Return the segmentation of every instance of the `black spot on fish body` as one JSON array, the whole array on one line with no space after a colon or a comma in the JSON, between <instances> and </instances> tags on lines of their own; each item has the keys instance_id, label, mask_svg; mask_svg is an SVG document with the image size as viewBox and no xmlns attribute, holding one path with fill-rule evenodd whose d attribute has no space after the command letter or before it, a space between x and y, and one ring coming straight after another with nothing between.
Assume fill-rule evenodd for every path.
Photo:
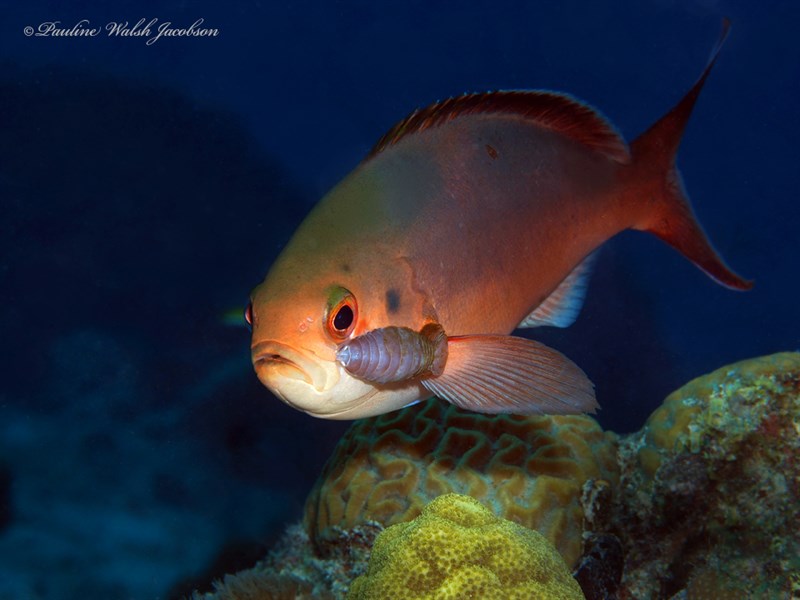
<instances>
[{"instance_id":1,"label":"black spot on fish body","mask_svg":"<svg viewBox=\"0 0 800 600\"><path fill-rule=\"evenodd\" d=\"M485 144L485 148L488 154L492 159L496 159L498 156L498 152L494 147L489 144Z\"/></svg>"},{"instance_id":2,"label":"black spot on fish body","mask_svg":"<svg viewBox=\"0 0 800 600\"><path fill-rule=\"evenodd\" d=\"M342 272L349 273L351 269L349 264L345 263L340 266L340 269Z\"/></svg>"},{"instance_id":3,"label":"black spot on fish body","mask_svg":"<svg viewBox=\"0 0 800 600\"><path fill-rule=\"evenodd\" d=\"M400 297L398 292L394 289L389 289L386 293L386 301L387 311L390 313L396 313L400 306Z\"/></svg>"}]
</instances>

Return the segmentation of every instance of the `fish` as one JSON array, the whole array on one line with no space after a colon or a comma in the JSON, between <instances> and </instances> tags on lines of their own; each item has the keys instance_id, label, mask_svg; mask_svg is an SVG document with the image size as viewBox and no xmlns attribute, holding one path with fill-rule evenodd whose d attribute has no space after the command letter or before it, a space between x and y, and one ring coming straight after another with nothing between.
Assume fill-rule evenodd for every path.
<instances>
[{"instance_id":1,"label":"fish","mask_svg":"<svg viewBox=\"0 0 800 600\"><path fill-rule=\"evenodd\" d=\"M735 290L749 290L753 284L730 269L711 244L694 215L675 161L681 137L696 101L729 32L727 20L701 76L677 104L629 145L599 111L567 94L540 90L514 90L463 94L414 111L385 134L362 162L319 201L295 232L251 296L244 315L252 329L251 358L258 379L283 402L312 416L331 419L357 419L392 412L435 395L466 410L492 414L581 414L598 409L593 384L580 367L558 351L529 338L512 335L516 328L571 325L581 311L596 250L607 240L625 229L649 232L677 250L719 284Z\"/></svg>"}]
</instances>

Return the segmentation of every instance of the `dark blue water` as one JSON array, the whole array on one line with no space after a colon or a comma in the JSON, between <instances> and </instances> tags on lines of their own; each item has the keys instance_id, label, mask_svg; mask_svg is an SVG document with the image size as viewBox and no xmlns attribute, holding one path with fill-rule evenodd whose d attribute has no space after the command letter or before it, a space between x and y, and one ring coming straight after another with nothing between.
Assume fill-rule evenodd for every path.
<instances>
[{"instance_id":1,"label":"dark blue water","mask_svg":"<svg viewBox=\"0 0 800 600\"><path fill-rule=\"evenodd\" d=\"M601 253L583 314L571 330L536 333L579 363L596 383L603 425L620 432L636 430L666 394L690 378L738 359L800 347L798 296L800 242L797 97L800 92L799 8L792 2L490 2L460 3L458 10L416 1L390 7L365 2L191 3L175 0L98 8L89 3L32 2L0 5L0 330L2 341L0 415L0 598L169 598L227 547L232 569L263 553L286 523L299 517L305 495L345 424L309 418L281 404L259 385L249 365L247 330L224 324L226 310L242 305L309 207L360 160L378 137L413 108L464 91L537 87L568 91L598 106L630 140L676 102L700 73L726 14L734 28L689 124L678 161L697 212L715 245L737 271L757 281L753 292L735 293L717 286L675 252L644 234L624 233ZM186 28L200 18L220 35L196 38L92 37L25 37L24 28L50 21L96 27L143 18Z\"/></svg>"}]
</instances>

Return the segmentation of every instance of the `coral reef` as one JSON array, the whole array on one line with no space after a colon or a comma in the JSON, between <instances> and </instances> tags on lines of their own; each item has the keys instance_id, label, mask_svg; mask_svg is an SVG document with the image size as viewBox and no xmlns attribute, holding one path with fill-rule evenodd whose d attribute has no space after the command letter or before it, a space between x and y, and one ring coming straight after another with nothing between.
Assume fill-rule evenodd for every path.
<instances>
[{"instance_id":1,"label":"coral reef","mask_svg":"<svg viewBox=\"0 0 800 600\"><path fill-rule=\"evenodd\" d=\"M622 473L615 520L626 549L626 566L623 584L626 598L669 598L681 592L691 598L747 597L762 598L788 597L800 568L800 363L800 353L783 353L732 364L692 381L669 396L638 433L623 439L619 450Z\"/></svg>"},{"instance_id":2,"label":"coral reef","mask_svg":"<svg viewBox=\"0 0 800 600\"><path fill-rule=\"evenodd\" d=\"M371 547L381 528L373 526L362 526L341 534L332 544L334 550L329 558L321 558L315 555L308 536L300 525L294 525L289 527L281 540L266 557L252 568L227 576L221 581L215 582L213 591L205 593L194 592L190 600L291 600L295 599L316 600L343 600L353 579L365 572Z\"/></svg>"},{"instance_id":3,"label":"coral reef","mask_svg":"<svg viewBox=\"0 0 800 600\"><path fill-rule=\"evenodd\" d=\"M380 600L392 598L397 600L479 598L486 600L541 599L583 599L580 588L555 548L539 533L495 516L477 501L467 496L447 494L431 501L414 521L394 525L383 531L375 540L367 574L353 581L347 600Z\"/></svg>"},{"instance_id":4,"label":"coral reef","mask_svg":"<svg viewBox=\"0 0 800 600\"><path fill-rule=\"evenodd\" d=\"M620 586L624 564L624 557L622 544L618 537L611 532L613 528L613 491L608 481L590 479L584 484L581 497L584 515L583 552L573 571L573 576L579 584L587 600L615 600Z\"/></svg>"},{"instance_id":5,"label":"coral reef","mask_svg":"<svg viewBox=\"0 0 800 600\"><path fill-rule=\"evenodd\" d=\"M468 495L484 503L500 516L540 532L557 547L568 564L573 565L580 555L583 513L580 498L582 485L592 477L616 483L618 476L616 461L616 435L602 431L594 420L585 416L529 417L506 415L483 415L467 412L433 398L423 405L357 422L345 433L306 503L305 525L319 552L324 555L329 540L357 525L375 521L386 527L416 518L428 502L440 495L453 492Z\"/></svg>"},{"instance_id":6,"label":"coral reef","mask_svg":"<svg viewBox=\"0 0 800 600\"><path fill-rule=\"evenodd\" d=\"M196 595L195 599L210 598L221 600L326 600L334 598L329 592L316 593L307 582L291 576L283 576L274 574L266 570L257 567L252 569L240 572L235 575L229 575L221 582L216 584L214 593L203 596Z\"/></svg>"},{"instance_id":7,"label":"coral reef","mask_svg":"<svg viewBox=\"0 0 800 600\"><path fill-rule=\"evenodd\" d=\"M472 415L433 401L418 411L410 410L357 423L348 431L309 498L304 526L291 527L282 544L255 568L217 584L216 593L196 596L196 600L264 600L290 598L327 598L361 600L376 598L551 597L542 592L514 591L509 585L516 567L535 574L536 568L514 553L522 548L499 541L509 528L527 532L516 539L523 546L529 529L539 529L575 570L570 585L578 585L587 600L666 600L734 598L800 598L800 387L800 353L783 353L732 364L691 382L669 396L641 430L617 441L588 418L534 418ZM473 499L448 494L421 509L424 498L454 489L464 490L491 508L498 518Z\"/></svg>"},{"instance_id":8,"label":"coral reef","mask_svg":"<svg viewBox=\"0 0 800 600\"><path fill-rule=\"evenodd\" d=\"M624 560L622 544L616 536L606 533L592 533L584 536L584 552L573 574L587 600L608 600L615 597L621 581L624 564Z\"/></svg>"}]
</instances>

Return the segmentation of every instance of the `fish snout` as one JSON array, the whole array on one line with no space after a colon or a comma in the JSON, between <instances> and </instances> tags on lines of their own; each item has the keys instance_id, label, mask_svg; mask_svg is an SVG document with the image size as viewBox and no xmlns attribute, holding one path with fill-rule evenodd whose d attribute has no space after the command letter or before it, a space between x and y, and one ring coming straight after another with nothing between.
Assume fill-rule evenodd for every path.
<instances>
[{"instance_id":1,"label":"fish snout","mask_svg":"<svg viewBox=\"0 0 800 600\"><path fill-rule=\"evenodd\" d=\"M260 381L267 387L274 391L280 391L280 380L285 379L303 382L319 391L325 390L328 378L326 371L317 358L308 356L303 352L283 343L272 341L268 341L254 344L251 349L251 355L253 366Z\"/></svg>"}]
</instances>

